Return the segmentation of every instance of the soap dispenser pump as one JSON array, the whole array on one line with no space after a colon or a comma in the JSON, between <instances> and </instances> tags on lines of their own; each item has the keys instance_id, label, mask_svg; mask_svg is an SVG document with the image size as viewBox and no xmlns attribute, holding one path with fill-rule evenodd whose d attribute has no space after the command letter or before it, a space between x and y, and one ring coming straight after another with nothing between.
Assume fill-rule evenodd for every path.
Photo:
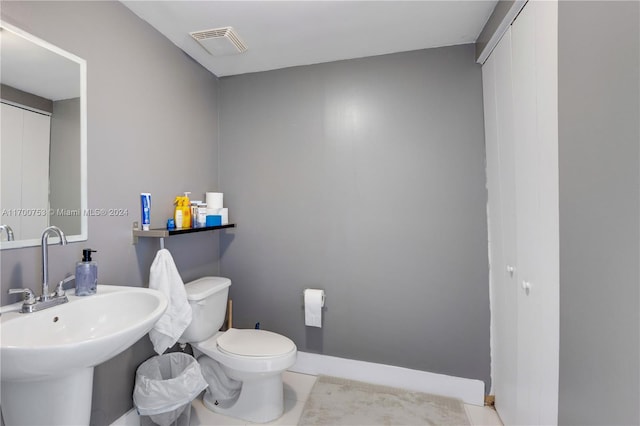
<instances>
[{"instance_id":1,"label":"soap dispenser pump","mask_svg":"<svg viewBox=\"0 0 640 426\"><path fill-rule=\"evenodd\" d=\"M85 296L95 294L97 289L97 263L91 259L91 253L96 251L86 247L83 251L83 256L82 261L77 262L75 278L76 282L76 290L75 294L78 296Z\"/></svg>"}]
</instances>

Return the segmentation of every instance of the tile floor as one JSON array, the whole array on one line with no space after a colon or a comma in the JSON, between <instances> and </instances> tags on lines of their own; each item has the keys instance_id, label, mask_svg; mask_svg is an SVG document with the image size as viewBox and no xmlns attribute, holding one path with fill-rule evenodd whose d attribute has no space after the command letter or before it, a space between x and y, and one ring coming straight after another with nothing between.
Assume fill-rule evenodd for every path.
<instances>
[{"instance_id":1,"label":"tile floor","mask_svg":"<svg viewBox=\"0 0 640 426\"><path fill-rule=\"evenodd\" d=\"M283 416L267 425L297 425L300 418L306 401L316 380L316 376L290 372L286 370L283 374L284 390L284 412ZM202 403L200 399L196 399L193 403L193 407L190 422L191 426L226 425L252 425L252 423L214 413L206 408ZM465 409L472 425L475 426L500 426L502 425L496 413L492 408L469 405L465 405Z\"/></svg>"}]
</instances>

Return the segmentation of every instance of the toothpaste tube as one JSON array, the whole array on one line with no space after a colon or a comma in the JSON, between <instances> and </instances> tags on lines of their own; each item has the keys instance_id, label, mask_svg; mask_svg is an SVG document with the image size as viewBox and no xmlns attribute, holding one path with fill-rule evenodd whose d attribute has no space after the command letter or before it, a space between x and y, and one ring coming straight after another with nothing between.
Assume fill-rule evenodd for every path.
<instances>
[{"instance_id":1,"label":"toothpaste tube","mask_svg":"<svg viewBox=\"0 0 640 426\"><path fill-rule=\"evenodd\" d=\"M147 231L150 229L150 215L151 193L141 193L141 200L142 222L142 230Z\"/></svg>"}]
</instances>

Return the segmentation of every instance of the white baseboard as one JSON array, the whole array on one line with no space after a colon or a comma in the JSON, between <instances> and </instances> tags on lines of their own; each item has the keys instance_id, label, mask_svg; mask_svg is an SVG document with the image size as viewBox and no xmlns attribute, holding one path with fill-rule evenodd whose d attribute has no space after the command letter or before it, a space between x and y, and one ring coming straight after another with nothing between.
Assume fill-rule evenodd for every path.
<instances>
[{"instance_id":1,"label":"white baseboard","mask_svg":"<svg viewBox=\"0 0 640 426\"><path fill-rule=\"evenodd\" d=\"M469 379L394 366L298 351L297 356L297 361L289 371L313 375L326 375L416 391L435 394L459 399L468 404L484 406L484 382L474 379ZM140 419L134 407L109 426L140 426Z\"/></svg>"},{"instance_id":2,"label":"white baseboard","mask_svg":"<svg viewBox=\"0 0 640 426\"><path fill-rule=\"evenodd\" d=\"M288 370L313 375L327 375L416 391L435 394L459 399L468 404L484 406L484 382L476 379L469 379L388 365L348 359L298 351L297 360L295 365Z\"/></svg>"}]
</instances>

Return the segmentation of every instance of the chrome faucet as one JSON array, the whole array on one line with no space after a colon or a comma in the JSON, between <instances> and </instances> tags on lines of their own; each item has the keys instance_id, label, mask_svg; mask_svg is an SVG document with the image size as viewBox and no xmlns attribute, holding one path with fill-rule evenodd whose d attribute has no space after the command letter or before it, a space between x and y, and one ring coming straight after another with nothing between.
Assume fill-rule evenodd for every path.
<instances>
[{"instance_id":1,"label":"chrome faucet","mask_svg":"<svg viewBox=\"0 0 640 426\"><path fill-rule=\"evenodd\" d=\"M5 225L4 224L0 225L0 234L2 231L6 231L7 235L7 241L14 241L14 234L12 229L9 225Z\"/></svg>"},{"instance_id":2,"label":"chrome faucet","mask_svg":"<svg viewBox=\"0 0 640 426\"><path fill-rule=\"evenodd\" d=\"M55 226L49 226L43 231L41 236L43 269L42 290L41 296L36 297L32 290L28 288L16 288L7 290L9 294L23 294L23 303L21 313L31 313L64 303L68 302L68 298L65 294L63 286L71 277L60 282L54 293L49 294L48 281L48 238L50 233L56 233L60 240L59 245L66 245L67 241L64 232L59 228Z\"/></svg>"},{"instance_id":3,"label":"chrome faucet","mask_svg":"<svg viewBox=\"0 0 640 426\"><path fill-rule=\"evenodd\" d=\"M42 233L41 240L42 252L43 270L42 291L41 300L44 301L48 300L51 296L48 289L48 238L50 233L55 233L59 238L59 245L66 245L67 243L66 237L64 233L61 229L56 226L48 226Z\"/></svg>"}]
</instances>

